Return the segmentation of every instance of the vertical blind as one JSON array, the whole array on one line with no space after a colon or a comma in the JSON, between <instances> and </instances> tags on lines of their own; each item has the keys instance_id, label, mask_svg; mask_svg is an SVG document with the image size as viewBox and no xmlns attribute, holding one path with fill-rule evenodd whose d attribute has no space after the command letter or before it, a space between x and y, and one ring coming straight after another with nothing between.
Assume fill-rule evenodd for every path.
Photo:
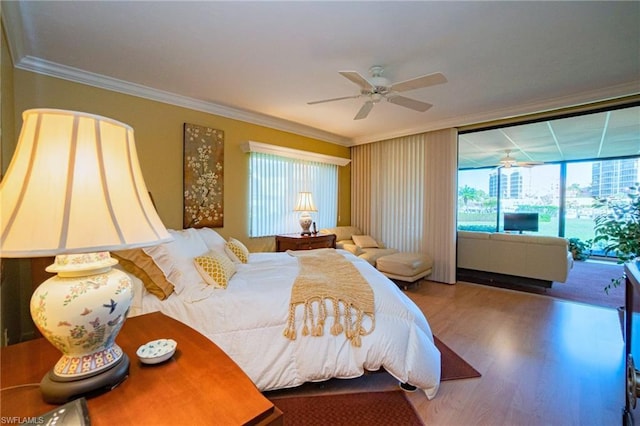
<instances>
[{"instance_id":1,"label":"vertical blind","mask_svg":"<svg viewBox=\"0 0 640 426\"><path fill-rule=\"evenodd\" d=\"M434 265L431 280L449 283L455 282L455 254L457 181L457 133L454 128L352 147L352 179L351 224L359 227L365 233L380 239L388 246L403 251L428 253L433 259Z\"/></svg>"},{"instance_id":2,"label":"vertical blind","mask_svg":"<svg viewBox=\"0 0 640 426\"><path fill-rule=\"evenodd\" d=\"M250 217L249 236L254 237L271 236L276 234L300 232L301 228L298 221L300 213L293 211L299 192L311 192L316 207L318 211L310 213L318 229L336 226L337 219L338 179L337 166L333 164L301 160L257 152L251 152L249 169L250 177L249 199L250 209Z\"/></svg>"}]
</instances>

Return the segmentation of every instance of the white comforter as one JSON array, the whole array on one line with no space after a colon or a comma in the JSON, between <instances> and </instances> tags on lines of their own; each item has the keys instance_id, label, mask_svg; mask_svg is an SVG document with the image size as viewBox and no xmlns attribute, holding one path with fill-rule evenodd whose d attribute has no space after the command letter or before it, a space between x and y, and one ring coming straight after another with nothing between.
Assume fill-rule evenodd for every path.
<instances>
[{"instance_id":1,"label":"white comforter","mask_svg":"<svg viewBox=\"0 0 640 426\"><path fill-rule=\"evenodd\" d=\"M291 288L298 271L297 259L285 253L251 253L248 264L238 264L237 272L230 281L227 289L216 291L208 298L195 302L186 302L174 293L163 302L149 293L142 297L141 313L159 311L190 326L209 338L228 354L245 372L261 390L272 390L297 386L305 382L326 380L330 378L351 378L361 376L365 370L374 371L382 367L400 381L414 385L423 390L429 399L435 397L440 381L440 354L434 344L431 330L424 316L417 306L388 279L369 264L345 251L337 250L356 265L375 292L375 330L370 334L362 337L362 347L353 347L344 335L332 336L327 325L323 337L301 336L303 308L299 306L296 312L297 339L292 341L282 335L286 326ZM367 319L363 326L368 330L371 325Z\"/></svg>"}]
</instances>

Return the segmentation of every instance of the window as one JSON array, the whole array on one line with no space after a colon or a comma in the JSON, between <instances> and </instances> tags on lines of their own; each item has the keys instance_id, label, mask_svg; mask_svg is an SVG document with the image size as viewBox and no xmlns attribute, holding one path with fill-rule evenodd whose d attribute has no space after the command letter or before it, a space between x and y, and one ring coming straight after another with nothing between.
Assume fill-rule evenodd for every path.
<instances>
[{"instance_id":1,"label":"window","mask_svg":"<svg viewBox=\"0 0 640 426\"><path fill-rule=\"evenodd\" d=\"M462 230L477 231L495 232L498 226L497 221L498 179L500 179L500 187L503 197L506 186L504 180L504 175L500 175L493 169L479 169L471 170L459 171L458 180L459 187L458 192L458 229Z\"/></svg>"},{"instance_id":2,"label":"window","mask_svg":"<svg viewBox=\"0 0 640 426\"><path fill-rule=\"evenodd\" d=\"M590 161L563 162L556 164L541 165L529 168L494 169L494 168L459 170L458 209L458 230L465 230L494 232L504 228L503 219L505 213L519 213L526 212L539 213L539 235L557 235L569 238L577 238L584 242L594 239L594 218L603 212L593 208L594 198L616 198L626 199L626 190L640 180L640 157L627 157L625 158ZM592 255L604 256L604 244L601 242L590 247ZM614 257L614 253L609 253L608 257Z\"/></svg>"},{"instance_id":3,"label":"window","mask_svg":"<svg viewBox=\"0 0 640 426\"><path fill-rule=\"evenodd\" d=\"M293 211L299 192L311 192L317 212L310 212L319 229L336 226L338 176L336 164L305 160L266 153L251 151L249 171L250 175L250 214L249 237L258 237L297 232L301 230L298 220L300 213Z\"/></svg>"},{"instance_id":4,"label":"window","mask_svg":"<svg viewBox=\"0 0 640 426\"><path fill-rule=\"evenodd\" d=\"M518 167L506 169L502 167L496 171L508 177L502 181L508 183L508 190L501 192L500 207L499 211L500 231L504 226L504 213L538 213L538 222L539 230L526 232L552 236L558 235L559 229L560 184L560 166L556 164L534 166L530 168Z\"/></svg>"},{"instance_id":5,"label":"window","mask_svg":"<svg viewBox=\"0 0 640 426\"><path fill-rule=\"evenodd\" d=\"M504 213L538 213L539 235L555 235L569 239L577 239L589 246L592 255L600 256L605 255L602 242L593 244L595 219L604 211L594 206L594 198L621 199L626 200L628 189L640 180L640 158L638 147L640 140L640 104L621 98L589 107L537 114L517 119L510 119L484 127L474 126L459 131L458 158L458 201L457 224L459 230L486 231L494 232L504 230ZM506 168L500 156L509 155L512 149L516 151L513 155L525 163ZM615 257L611 251L607 256Z\"/></svg>"}]
</instances>

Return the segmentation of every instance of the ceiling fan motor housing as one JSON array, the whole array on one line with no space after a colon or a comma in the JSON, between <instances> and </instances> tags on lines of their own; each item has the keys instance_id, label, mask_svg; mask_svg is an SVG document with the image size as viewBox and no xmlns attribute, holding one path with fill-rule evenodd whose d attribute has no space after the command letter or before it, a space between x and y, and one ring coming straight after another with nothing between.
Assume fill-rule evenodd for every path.
<instances>
[{"instance_id":1,"label":"ceiling fan motor housing","mask_svg":"<svg viewBox=\"0 0 640 426\"><path fill-rule=\"evenodd\" d=\"M375 93L386 94L389 90L390 85L390 81L384 77L382 77L383 67L379 66L372 66L369 71L372 76L368 81L374 88L370 93Z\"/></svg>"}]
</instances>

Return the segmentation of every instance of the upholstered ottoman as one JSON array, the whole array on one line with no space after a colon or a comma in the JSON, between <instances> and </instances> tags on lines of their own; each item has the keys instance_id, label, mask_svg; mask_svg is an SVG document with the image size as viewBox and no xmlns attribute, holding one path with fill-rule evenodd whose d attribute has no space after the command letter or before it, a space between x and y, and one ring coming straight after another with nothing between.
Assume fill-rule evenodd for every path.
<instances>
[{"instance_id":1,"label":"upholstered ottoman","mask_svg":"<svg viewBox=\"0 0 640 426\"><path fill-rule=\"evenodd\" d=\"M415 253L399 252L378 258L376 264L376 268L390 279L404 282L403 288L406 290L409 284L414 282L428 275L432 272L433 261L430 257L422 253Z\"/></svg>"}]
</instances>

